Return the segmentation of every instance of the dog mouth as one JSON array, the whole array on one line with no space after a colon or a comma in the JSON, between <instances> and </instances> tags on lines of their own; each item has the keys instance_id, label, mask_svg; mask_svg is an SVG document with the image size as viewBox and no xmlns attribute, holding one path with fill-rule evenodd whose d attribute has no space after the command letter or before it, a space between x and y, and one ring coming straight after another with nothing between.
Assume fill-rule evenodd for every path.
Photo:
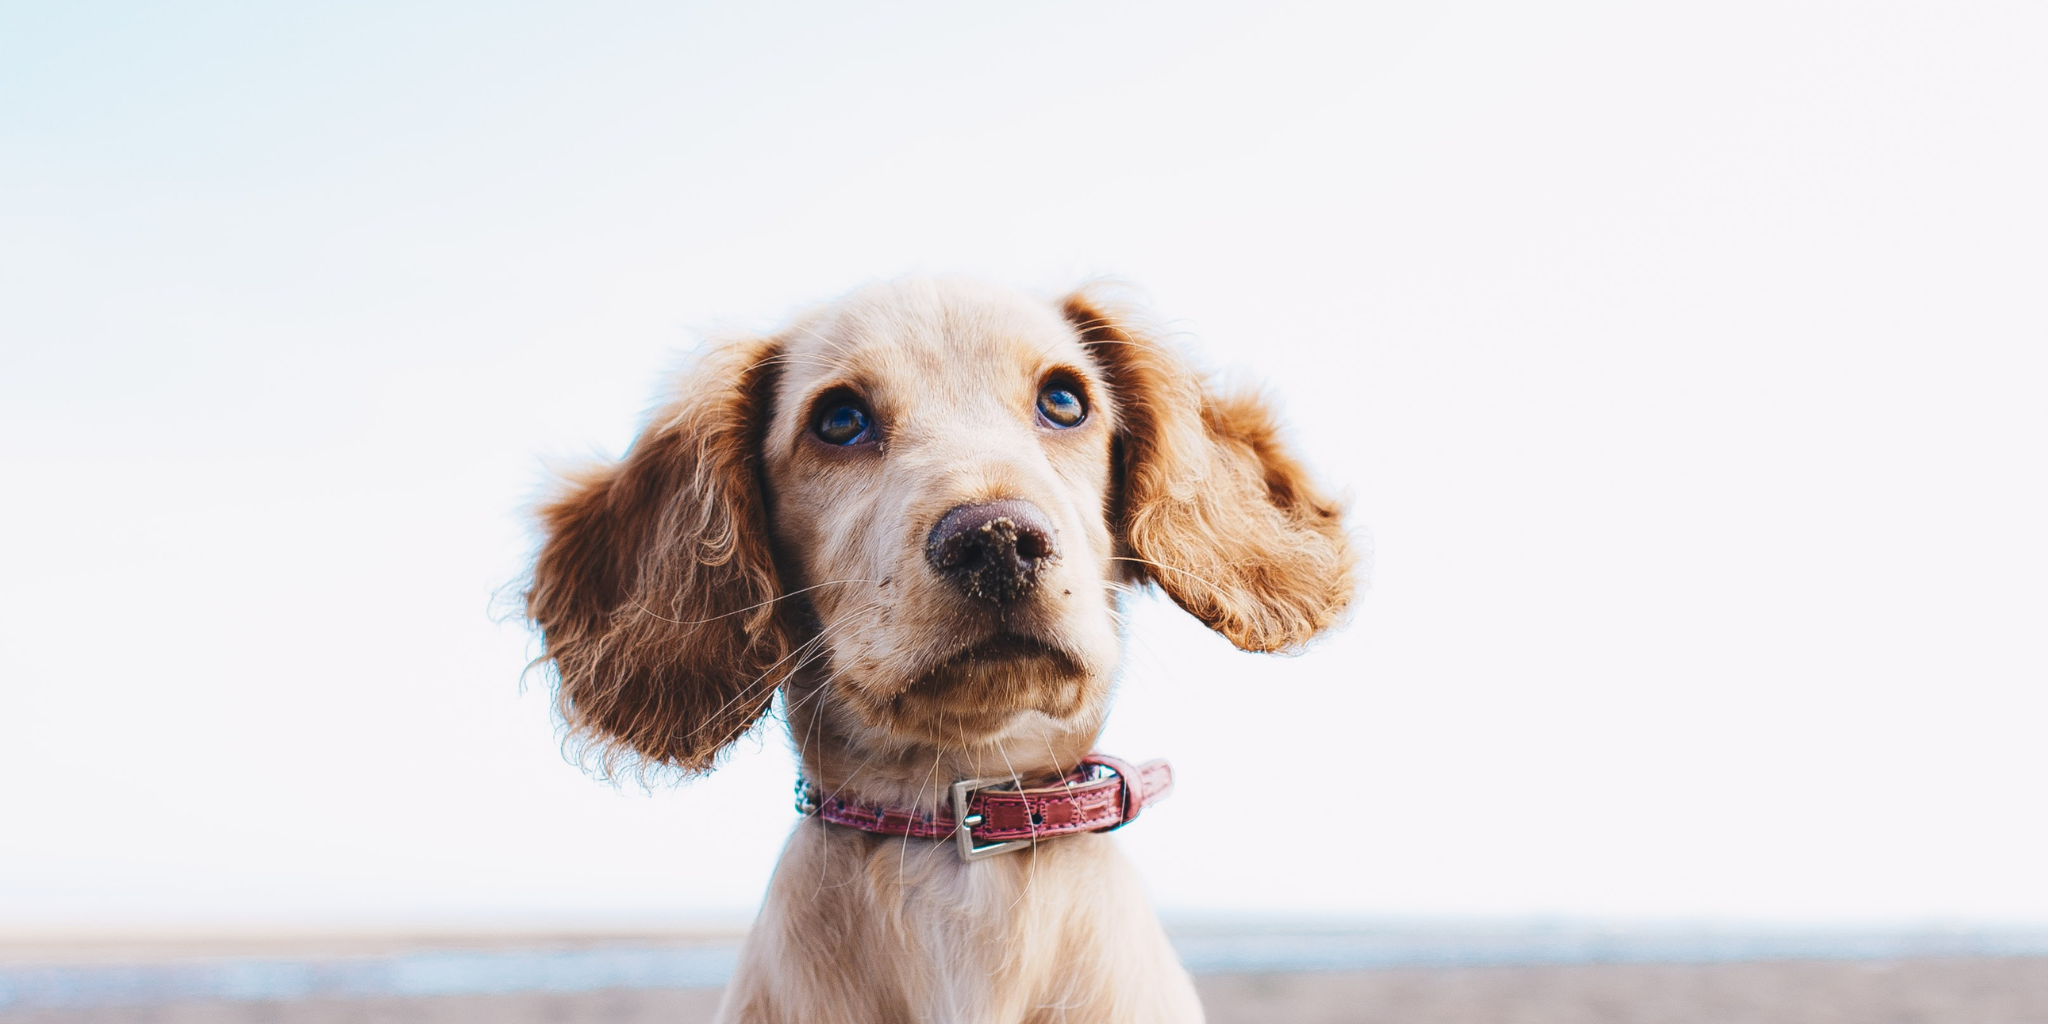
<instances>
[{"instance_id":1,"label":"dog mouth","mask_svg":"<svg viewBox=\"0 0 2048 1024\"><path fill-rule=\"evenodd\" d=\"M846 688L864 722L896 736L949 744L974 742L1007 729L1021 712L1036 712L1060 721L1085 712L1100 680L1085 657L1056 641L1005 630L981 637L949 652L933 651L925 669L913 675L905 685L883 692L852 685Z\"/></svg>"},{"instance_id":2,"label":"dog mouth","mask_svg":"<svg viewBox=\"0 0 2048 1024\"><path fill-rule=\"evenodd\" d=\"M1065 677L1083 674L1077 657L1058 645L1034 637L1012 632L1001 632L973 643L949 655L918 678L911 689L927 689L944 686L948 681L993 670L1028 668L1036 675Z\"/></svg>"},{"instance_id":3,"label":"dog mouth","mask_svg":"<svg viewBox=\"0 0 2048 1024\"><path fill-rule=\"evenodd\" d=\"M947 664L972 663L992 663L1047 659L1071 661L1070 656L1061 649L1034 638L1012 633L1001 633L972 645L947 659Z\"/></svg>"}]
</instances>

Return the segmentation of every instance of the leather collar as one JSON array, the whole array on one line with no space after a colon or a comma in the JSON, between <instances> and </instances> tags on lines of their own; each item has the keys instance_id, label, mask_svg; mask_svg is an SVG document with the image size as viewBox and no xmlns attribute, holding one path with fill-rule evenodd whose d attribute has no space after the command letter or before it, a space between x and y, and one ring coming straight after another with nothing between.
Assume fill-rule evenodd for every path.
<instances>
[{"instance_id":1,"label":"leather collar","mask_svg":"<svg viewBox=\"0 0 2048 1024\"><path fill-rule=\"evenodd\" d=\"M883 835L957 840L963 859L970 860L1021 849L1039 840L1084 832L1110 831L1129 823L1147 806L1168 796L1173 786L1172 769L1166 760L1155 760L1136 766L1106 755L1090 754L1072 771L1047 785L1019 789L1012 779L969 779L953 784L951 806L932 809L881 804L838 795L821 795L815 785L800 774L797 785L797 810L832 824Z\"/></svg>"}]
</instances>

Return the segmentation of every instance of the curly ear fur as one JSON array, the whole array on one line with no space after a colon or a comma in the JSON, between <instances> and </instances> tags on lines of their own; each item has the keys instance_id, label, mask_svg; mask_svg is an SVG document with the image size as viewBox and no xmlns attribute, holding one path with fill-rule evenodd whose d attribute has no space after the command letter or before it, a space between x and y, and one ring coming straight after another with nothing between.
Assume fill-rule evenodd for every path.
<instances>
[{"instance_id":1,"label":"curly ear fur","mask_svg":"<svg viewBox=\"0 0 2048 1024\"><path fill-rule=\"evenodd\" d=\"M773 342L748 340L713 351L679 383L680 397L657 414L621 462L578 473L537 515L545 536L526 597L528 615L544 634L544 655L557 674L557 709L575 737L590 744L608 775L625 763L695 774L710 771L722 751L752 727L769 706L790 651L790 629L778 604L781 589L768 538L757 453L771 388Z\"/></svg>"},{"instance_id":2,"label":"curly ear fur","mask_svg":"<svg viewBox=\"0 0 2048 1024\"><path fill-rule=\"evenodd\" d=\"M1106 374L1116 407L1120 489L1115 525L1134 577L1158 584L1176 603L1243 650L1291 653L1342 619L1355 592L1354 559L1342 523L1343 506L1319 492L1303 466L1283 449L1273 415L1257 395L1219 396L1171 349L1113 306L1084 291L1062 300L1062 311Z\"/></svg>"}]
</instances>

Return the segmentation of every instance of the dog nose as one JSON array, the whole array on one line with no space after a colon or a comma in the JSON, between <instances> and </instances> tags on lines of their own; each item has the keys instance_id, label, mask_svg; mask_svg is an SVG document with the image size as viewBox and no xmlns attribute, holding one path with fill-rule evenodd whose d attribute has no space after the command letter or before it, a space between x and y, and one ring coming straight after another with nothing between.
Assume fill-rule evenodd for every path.
<instances>
[{"instance_id":1,"label":"dog nose","mask_svg":"<svg viewBox=\"0 0 2048 1024\"><path fill-rule=\"evenodd\" d=\"M946 513L929 533L926 555L929 564L969 596L1001 605L1017 601L1032 589L1042 568L1057 559L1053 526L1044 512L1029 501L1008 499L957 506Z\"/></svg>"}]
</instances>

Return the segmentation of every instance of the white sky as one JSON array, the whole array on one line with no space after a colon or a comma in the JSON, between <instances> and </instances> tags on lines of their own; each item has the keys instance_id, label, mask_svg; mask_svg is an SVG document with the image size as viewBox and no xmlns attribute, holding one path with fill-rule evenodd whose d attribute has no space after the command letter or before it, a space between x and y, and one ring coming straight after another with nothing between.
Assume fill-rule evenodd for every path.
<instances>
[{"instance_id":1,"label":"white sky","mask_svg":"<svg viewBox=\"0 0 2048 1024\"><path fill-rule=\"evenodd\" d=\"M751 909L789 824L790 758L771 734L710 780L652 794L597 784L560 759L544 693L517 687L531 639L491 617L492 593L520 573L544 462L623 451L660 378L704 330L774 323L798 307L907 270L966 271L1049 292L1100 272L1130 280L1217 365L1273 387L1314 465L1351 494L1377 554L1374 584L1350 630L1297 660L1239 655L1162 602L1143 606L1106 751L1175 759L1180 791L1122 839L1164 909L1860 920L2048 920L2048 539L2048 8L2028 4L1380 5L703 5L392 4L321 13L279 5L39 3L0 8L0 927L686 917ZM1217 825L1254 797L1272 810L1244 829Z\"/></svg>"}]
</instances>

